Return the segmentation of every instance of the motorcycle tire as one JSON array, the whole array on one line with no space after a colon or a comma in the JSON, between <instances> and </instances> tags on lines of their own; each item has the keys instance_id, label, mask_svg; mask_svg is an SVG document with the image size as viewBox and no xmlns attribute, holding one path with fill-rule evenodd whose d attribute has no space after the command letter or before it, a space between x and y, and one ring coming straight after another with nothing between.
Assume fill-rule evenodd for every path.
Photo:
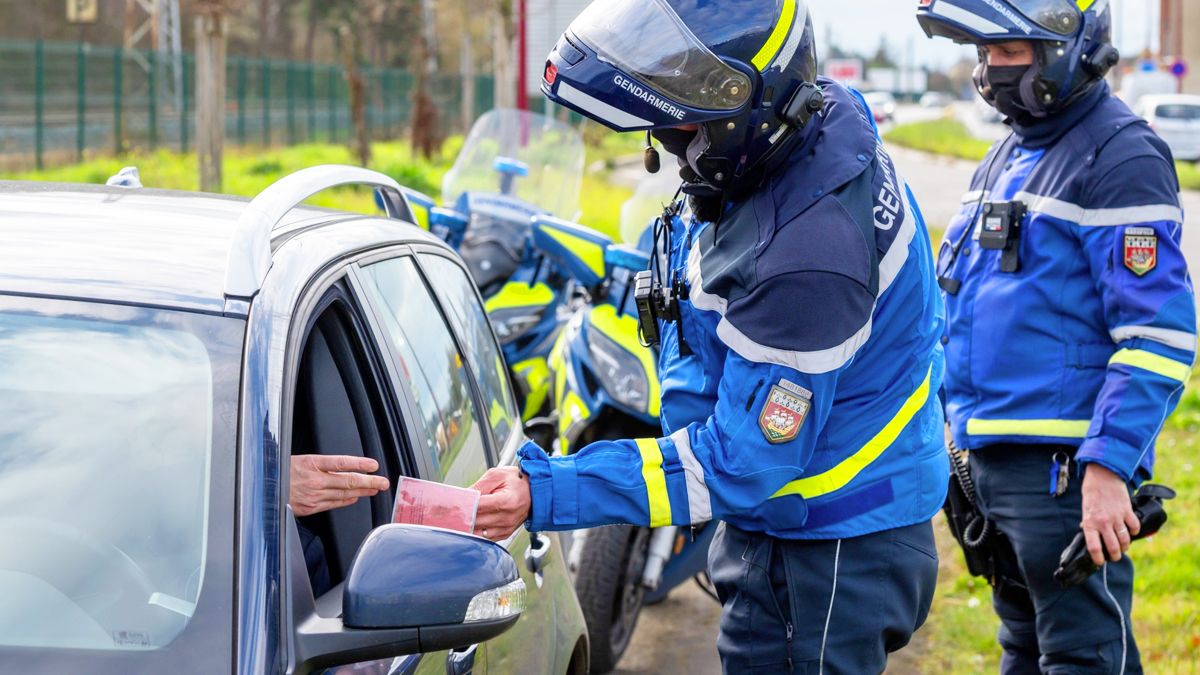
<instances>
[{"instance_id":1,"label":"motorcycle tire","mask_svg":"<svg viewBox=\"0 0 1200 675\"><path fill-rule=\"evenodd\" d=\"M575 581L577 596L587 623L590 643L590 672L596 674L607 673L614 669L629 645L643 603L644 591L641 580L650 541L650 528L625 525L599 527L588 533Z\"/></svg>"}]
</instances>

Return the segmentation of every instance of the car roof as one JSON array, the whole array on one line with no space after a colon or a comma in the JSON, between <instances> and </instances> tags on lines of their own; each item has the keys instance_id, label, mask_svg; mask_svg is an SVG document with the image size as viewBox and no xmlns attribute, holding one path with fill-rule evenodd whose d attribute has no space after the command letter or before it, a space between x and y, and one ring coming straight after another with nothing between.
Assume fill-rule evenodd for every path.
<instances>
[{"instance_id":1,"label":"car roof","mask_svg":"<svg viewBox=\"0 0 1200 675\"><path fill-rule=\"evenodd\" d=\"M1200 96L1196 95L1182 94L1153 94L1141 97L1139 103L1156 105L1167 104L1177 104L1200 105Z\"/></svg>"},{"instance_id":2,"label":"car roof","mask_svg":"<svg viewBox=\"0 0 1200 675\"><path fill-rule=\"evenodd\" d=\"M249 201L245 198L197 192L60 183L0 181L0 294L49 296L168 307L220 313L225 305L224 285L236 224ZM291 210L272 235L295 232L298 227L356 216L319 208L301 207ZM417 227L396 221L398 238L426 242L439 242Z\"/></svg>"}]
</instances>

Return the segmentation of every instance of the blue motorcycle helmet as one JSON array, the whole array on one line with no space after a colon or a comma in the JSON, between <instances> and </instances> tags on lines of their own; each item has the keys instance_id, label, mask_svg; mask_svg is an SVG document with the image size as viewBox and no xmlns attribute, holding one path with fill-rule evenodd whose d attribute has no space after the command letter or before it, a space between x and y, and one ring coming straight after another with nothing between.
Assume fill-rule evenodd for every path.
<instances>
[{"instance_id":1,"label":"blue motorcycle helmet","mask_svg":"<svg viewBox=\"0 0 1200 675\"><path fill-rule=\"evenodd\" d=\"M595 0L570 25L548 57L540 88L552 100L616 131L650 131L680 162L685 186L705 186L718 195L748 176L823 107L823 97L816 85L815 40L805 1L797 0ZM694 132L677 129L685 125L697 125ZM647 161L647 168L654 172L656 162Z\"/></svg>"},{"instance_id":2,"label":"blue motorcycle helmet","mask_svg":"<svg viewBox=\"0 0 1200 675\"><path fill-rule=\"evenodd\" d=\"M975 86L984 100L1004 112L1015 112L1031 119L1044 118L1066 108L1089 92L1119 60L1119 52L1111 43L1110 0L919 0L917 20L929 37L945 37L961 43L978 45L980 61L974 73ZM1028 41L1034 46L1034 62L1021 76L1013 100L999 104L990 84L985 45L1012 41Z\"/></svg>"}]
</instances>

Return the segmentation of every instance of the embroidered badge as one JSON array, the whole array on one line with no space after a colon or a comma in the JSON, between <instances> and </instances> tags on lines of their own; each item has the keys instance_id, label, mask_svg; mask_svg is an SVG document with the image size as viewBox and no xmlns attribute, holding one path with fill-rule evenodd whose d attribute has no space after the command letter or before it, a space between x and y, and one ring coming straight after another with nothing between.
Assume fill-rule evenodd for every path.
<instances>
[{"instance_id":1,"label":"embroidered badge","mask_svg":"<svg viewBox=\"0 0 1200 675\"><path fill-rule=\"evenodd\" d=\"M1124 242L1124 265L1137 276L1143 276L1155 268L1157 263L1157 237L1154 229L1147 227L1129 227L1125 229Z\"/></svg>"},{"instance_id":2,"label":"embroidered badge","mask_svg":"<svg viewBox=\"0 0 1200 675\"><path fill-rule=\"evenodd\" d=\"M811 407L812 392L784 379L771 388L759 417L759 426L767 441L773 444L783 443L794 439L802 426Z\"/></svg>"}]
</instances>

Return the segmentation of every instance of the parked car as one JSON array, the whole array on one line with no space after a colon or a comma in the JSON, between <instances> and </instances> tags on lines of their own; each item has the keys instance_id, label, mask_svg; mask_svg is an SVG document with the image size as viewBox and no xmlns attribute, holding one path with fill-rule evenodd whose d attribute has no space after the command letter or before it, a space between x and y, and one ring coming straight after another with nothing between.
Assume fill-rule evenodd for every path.
<instances>
[{"instance_id":1,"label":"parked car","mask_svg":"<svg viewBox=\"0 0 1200 675\"><path fill-rule=\"evenodd\" d=\"M1189 161L1200 161L1200 96L1171 94L1173 95L1147 95L1139 99L1135 111L1147 120L1156 133L1168 144L1175 159Z\"/></svg>"},{"instance_id":2,"label":"parked car","mask_svg":"<svg viewBox=\"0 0 1200 675\"><path fill-rule=\"evenodd\" d=\"M523 439L518 410L482 301L457 254L413 224L411 208L393 179L362 168L327 166L297 171L249 201L215 195L116 187L0 182L0 499L0 660L7 673L158 673L171 672L300 673L585 673L588 659L586 630L556 536L518 530L503 546L464 533L391 523L397 479L405 475L467 487L490 467L511 462ZM392 490L347 506L297 519L287 502L290 459L302 453L367 456L376 459ZM387 219L299 206L306 198L328 187L351 182L379 188ZM332 590L314 595L301 530L319 539Z\"/></svg>"},{"instance_id":3,"label":"parked car","mask_svg":"<svg viewBox=\"0 0 1200 675\"><path fill-rule=\"evenodd\" d=\"M921 96L919 102L920 106L924 108L943 108L951 104L953 100L950 96L942 92L930 91Z\"/></svg>"},{"instance_id":4,"label":"parked car","mask_svg":"<svg viewBox=\"0 0 1200 675\"><path fill-rule=\"evenodd\" d=\"M894 120L897 104L894 95L889 92L881 91L872 91L863 94L865 100L871 110L877 124L895 121Z\"/></svg>"}]
</instances>

